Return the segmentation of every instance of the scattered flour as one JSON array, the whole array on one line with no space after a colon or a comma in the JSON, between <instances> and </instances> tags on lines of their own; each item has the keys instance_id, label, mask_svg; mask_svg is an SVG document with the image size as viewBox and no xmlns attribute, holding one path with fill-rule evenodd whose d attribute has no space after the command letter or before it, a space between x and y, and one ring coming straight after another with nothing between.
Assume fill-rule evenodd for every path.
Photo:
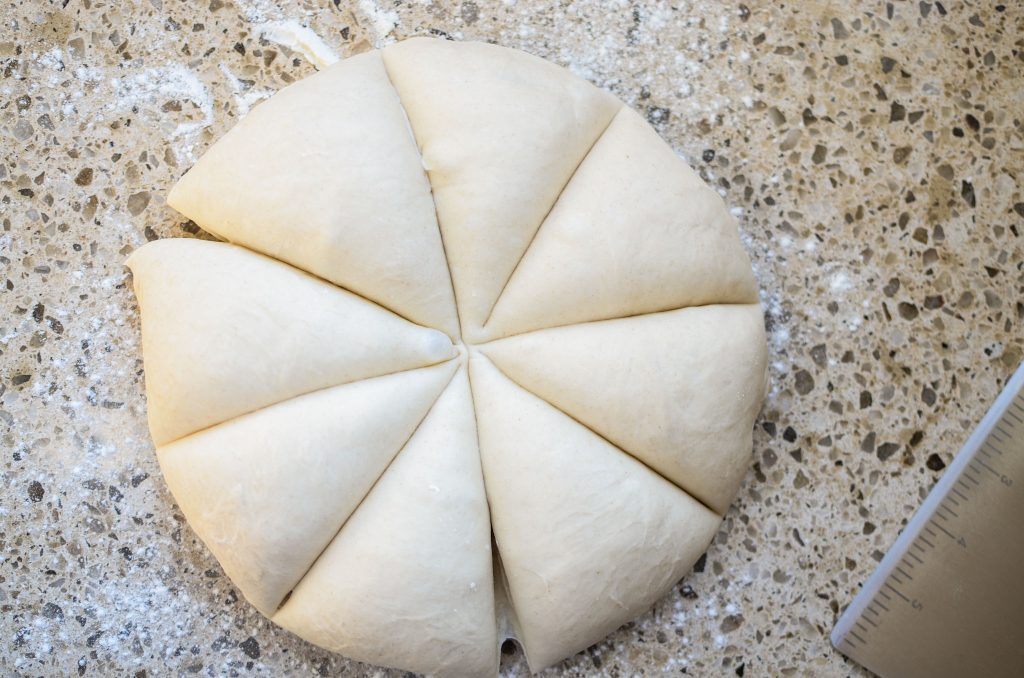
<instances>
[{"instance_id":1,"label":"scattered flour","mask_svg":"<svg viewBox=\"0 0 1024 678\"><path fill-rule=\"evenodd\" d=\"M372 28L377 37L374 43L375 48L381 46L382 41L392 33L399 23L399 15L393 10L387 10L383 8L374 0L359 0L358 6L361 12L370 20Z\"/></svg>"},{"instance_id":2,"label":"scattered flour","mask_svg":"<svg viewBox=\"0 0 1024 678\"><path fill-rule=\"evenodd\" d=\"M127 110L141 101L154 102L158 99L179 99L192 101L202 112L203 118L198 121L179 123L173 132L171 137L179 137L195 133L213 124L213 114L214 104L211 96L205 85L196 74L181 64L172 64L165 66L153 67L123 79L115 79L111 81L116 93L114 106L118 110Z\"/></svg>"},{"instance_id":3,"label":"scattered flour","mask_svg":"<svg viewBox=\"0 0 1024 678\"><path fill-rule=\"evenodd\" d=\"M263 38L286 47L300 54L304 57L319 70L337 62L339 58L332 48L325 43L314 31L294 20L280 20L261 24L257 29Z\"/></svg>"},{"instance_id":4,"label":"scattered flour","mask_svg":"<svg viewBox=\"0 0 1024 678\"><path fill-rule=\"evenodd\" d=\"M274 92L267 89L248 89L234 73L229 69L225 63L221 62L219 68L233 89L239 117L244 117L256 103L270 97Z\"/></svg>"}]
</instances>

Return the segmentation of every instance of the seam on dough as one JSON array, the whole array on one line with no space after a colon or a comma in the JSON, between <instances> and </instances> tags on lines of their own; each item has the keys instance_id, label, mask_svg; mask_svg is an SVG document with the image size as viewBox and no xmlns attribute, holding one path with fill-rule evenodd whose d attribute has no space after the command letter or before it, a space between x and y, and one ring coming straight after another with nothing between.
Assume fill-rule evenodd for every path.
<instances>
[{"instance_id":1,"label":"seam on dough","mask_svg":"<svg viewBox=\"0 0 1024 678\"><path fill-rule=\"evenodd\" d=\"M513 384L527 393L543 402L600 438L624 455L638 463L653 474L657 476L712 513L720 519L724 519L724 514L720 513L688 490L668 478L642 460L627 451L588 425L539 395L524 386L500 369L496 362L485 357L495 369Z\"/></svg>"},{"instance_id":2,"label":"seam on dough","mask_svg":"<svg viewBox=\"0 0 1024 678\"><path fill-rule=\"evenodd\" d=\"M302 267L274 256L259 249L226 239L210 230L200 225L182 212L177 212L194 223L201 231L217 239L211 240L191 236L180 238L164 238L164 240L182 239L187 240L199 240L229 245L242 249L251 254L265 258L288 267L332 288L344 291L378 307L416 326L439 331L445 333L439 328L420 324L381 302L349 288L322 277Z\"/></svg>"},{"instance_id":3,"label":"seam on dough","mask_svg":"<svg viewBox=\"0 0 1024 678\"><path fill-rule=\"evenodd\" d=\"M406 122L409 133L417 152L422 170L428 185L435 216L435 224L438 230L439 237L442 247L442 252L449 275L449 283L451 288L453 302L455 309L459 335L456 339L461 340L463 332L460 310L449 258L443 232L441 228L433 186L429 171L425 169L422 148L413 128L410 117L398 89L391 78L386 59L382 49L381 54L381 64L389 84L395 95Z\"/></svg>"},{"instance_id":4,"label":"seam on dough","mask_svg":"<svg viewBox=\"0 0 1024 678\"><path fill-rule=\"evenodd\" d=\"M291 595L337 538L349 521L358 511L365 501L373 492L379 483L419 430L438 402L451 384L458 372L456 370L435 397L413 430L375 480L368 490L338 528L334 535L317 555L306 569L293 584L268 618L273 618L284 606L286 602L290 599Z\"/></svg>"},{"instance_id":5,"label":"seam on dough","mask_svg":"<svg viewBox=\"0 0 1024 678\"><path fill-rule=\"evenodd\" d=\"M230 424L248 416L279 405L316 393L339 387L388 376L430 368L457 359L458 355L447 359L416 367L393 371L334 384L304 392L236 415L222 421L207 426L158 445L153 446L157 449L172 445L191 437L205 432L220 426Z\"/></svg>"},{"instance_id":6,"label":"seam on dough","mask_svg":"<svg viewBox=\"0 0 1024 678\"><path fill-rule=\"evenodd\" d=\"M485 328L502 297L507 287L517 272L522 261L532 246L538 234L553 210L560 200L565 190L572 182L580 168L611 126L613 122L626 107L621 102L617 111L611 116L608 122L587 149L556 196L552 203L532 235L530 240L517 261L512 271L499 292L481 327Z\"/></svg>"},{"instance_id":7,"label":"seam on dough","mask_svg":"<svg viewBox=\"0 0 1024 678\"><path fill-rule=\"evenodd\" d=\"M617 320L623 320L690 309L706 308L716 306L757 306L763 311L760 302L713 302L713 303L689 305L622 316L618 316L564 324L565 325L554 325L533 329L488 340L484 342L473 343L474 347L483 348L489 344L507 339L528 335L532 333L555 329L565 328Z\"/></svg>"},{"instance_id":8,"label":"seam on dough","mask_svg":"<svg viewBox=\"0 0 1024 678\"><path fill-rule=\"evenodd\" d=\"M469 387L475 425L478 453L485 499L487 506L492 548L492 572L496 574L500 571L504 602L508 608L508 614L504 616L504 620L511 628L512 634L503 639L499 637L499 665L500 663L500 648L505 640L512 638L522 646L521 633L518 623L518 616L498 545L496 536L494 532L492 511L487 489L486 474L482 457L482 449L480 443L479 427L471 374L469 367L470 356L465 365ZM499 636L504 635L508 629L503 630L498 627L503 618L497 607L497 596L495 592L494 599L495 626L500 631ZM496 578L493 584L496 589L500 585Z\"/></svg>"}]
</instances>

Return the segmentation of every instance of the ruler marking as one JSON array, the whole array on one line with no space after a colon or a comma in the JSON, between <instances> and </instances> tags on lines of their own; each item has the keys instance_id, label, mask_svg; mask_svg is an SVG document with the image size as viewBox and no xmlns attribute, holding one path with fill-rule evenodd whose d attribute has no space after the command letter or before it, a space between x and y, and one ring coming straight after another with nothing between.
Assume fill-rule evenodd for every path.
<instances>
[{"instance_id":1,"label":"ruler marking","mask_svg":"<svg viewBox=\"0 0 1024 678\"><path fill-rule=\"evenodd\" d=\"M887 587L899 596L904 600L909 603L910 599L889 583L887 581L885 585Z\"/></svg>"},{"instance_id":2,"label":"ruler marking","mask_svg":"<svg viewBox=\"0 0 1024 678\"><path fill-rule=\"evenodd\" d=\"M956 536L944 527L933 520L932 523L933 524L948 535L951 539L956 540Z\"/></svg>"},{"instance_id":3,"label":"ruler marking","mask_svg":"<svg viewBox=\"0 0 1024 678\"><path fill-rule=\"evenodd\" d=\"M919 637L917 626L908 617L892 618L892 614L920 613L916 619L951 624L957 617L931 597L943 578L957 577L965 595L983 600L999 582L986 582L987 588L979 589L985 573L978 568L964 569L978 564L993 529L1002 539L1014 534L1011 522L990 520L992 510L999 510L998 502L1021 501L1022 496L1007 497L1001 484L1017 493L1024 477L1012 477L1024 451L1024 367L1022 363L952 460L945 476L939 479L875 571L835 625L832 642L851 658L868 660L872 666L891 669L896 657L905 651L907 642ZM1001 654L1018 652L1020 646L1009 646L997 635L978 645L967 655L977 661L996 650ZM941 530L954 544L949 546L938 534ZM967 541L978 541L979 548L967 549ZM899 597L910 609L904 610L894 598ZM959 648L946 645L948 657ZM872 636L885 625L885 633ZM953 557L946 563L939 555ZM995 475L995 484L987 474Z\"/></svg>"},{"instance_id":4,"label":"ruler marking","mask_svg":"<svg viewBox=\"0 0 1024 678\"><path fill-rule=\"evenodd\" d=\"M1001 474L997 472L997 471L980 459L975 459L981 466L988 470L997 477L1001 477Z\"/></svg>"}]
</instances>

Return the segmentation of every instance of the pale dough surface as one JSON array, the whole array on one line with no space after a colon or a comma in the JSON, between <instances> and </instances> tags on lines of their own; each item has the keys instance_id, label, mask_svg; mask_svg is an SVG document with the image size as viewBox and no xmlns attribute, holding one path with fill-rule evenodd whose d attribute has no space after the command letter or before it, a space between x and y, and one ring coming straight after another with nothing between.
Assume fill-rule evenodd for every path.
<instances>
[{"instance_id":1,"label":"pale dough surface","mask_svg":"<svg viewBox=\"0 0 1024 678\"><path fill-rule=\"evenodd\" d=\"M752 427L764 395L767 358L761 309L758 305L713 305L549 329L504 339L482 346L480 350L516 382L572 416L674 482L718 512L725 513L749 464Z\"/></svg>"},{"instance_id":2,"label":"pale dough surface","mask_svg":"<svg viewBox=\"0 0 1024 678\"><path fill-rule=\"evenodd\" d=\"M532 669L540 669L582 649L643 612L685 573L706 547L722 518L564 414L510 382L484 357L473 357L470 364L479 427L482 462L495 535L527 658Z\"/></svg>"},{"instance_id":3,"label":"pale dough surface","mask_svg":"<svg viewBox=\"0 0 1024 678\"><path fill-rule=\"evenodd\" d=\"M368 662L398 664L417 673L468 676L492 675L497 671L498 645L495 623L489 518L480 465L473 405L465 366L461 367L408 444L273 620L328 648Z\"/></svg>"},{"instance_id":4,"label":"pale dough surface","mask_svg":"<svg viewBox=\"0 0 1024 678\"><path fill-rule=\"evenodd\" d=\"M274 621L312 642L361 660L439 676L494 676L501 641L515 636L535 671L580 651L644 612L685 574L708 545L748 466L753 423L765 390L765 338L756 285L733 219L721 201L639 116L610 95L544 60L493 45L414 39L343 61L263 102L205 155L171 193L171 202L200 225L235 244L187 240L156 241L130 258L141 313L150 426L167 482L187 519L249 601Z\"/></svg>"},{"instance_id":5,"label":"pale dough surface","mask_svg":"<svg viewBox=\"0 0 1024 678\"><path fill-rule=\"evenodd\" d=\"M421 38L398 43L383 50L385 64L408 115L429 175L466 341L472 342L550 208L587 152L621 106L615 98L549 62L518 51L480 43L461 43Z\"/></svg>"},{"instance_id":6,"label":"pale dough surface","mask_svg":"<svg viewBox=\"0 0 1024 678\"><path fill-rule=\"evenodd\" d=\"M449 339L441 332L414 325L383 308L282 263L232 245L198 240L158 240L135 252L129 260L142 317L143 350L146 357L146 384L151 432L158 446L206 427L313 390L431 364L451 358L455 352Z\"/></svg>"},{"instance_id":7,"label":"pale dough surface","mask_svg":"<svg viewBox=\"0 0 1024 678\"><path fill-rule=\"evenodd\" d=\"M225 135L196 164L169 193L168 203L205 229L229 241L249 247L303 269L383 305L407 319L455 335L458 331L456 310L430 189L414 140L407 132L404 111L385 71L379 51L351 57L290 86L257 107Z\"/></svg>"}]
</instances>

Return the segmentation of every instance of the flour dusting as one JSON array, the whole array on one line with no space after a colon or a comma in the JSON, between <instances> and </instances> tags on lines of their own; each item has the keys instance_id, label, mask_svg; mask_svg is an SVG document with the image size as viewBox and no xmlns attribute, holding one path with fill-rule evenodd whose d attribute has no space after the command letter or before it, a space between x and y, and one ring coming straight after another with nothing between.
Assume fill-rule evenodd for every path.
<instances>
[{"instance_id":1,"label":"flour dusting","mask_svg":"<svg viewBox=\"0 0 1024 678\"><path fill-rule=\"evenodd\" d=\"M314 31L294 20L282 20L262 24L257 29L263 38L286 47L300 54L319 70L323 69L337 62L339 58L332 48L325 43Z\"/></svg>"}]
</instances>

